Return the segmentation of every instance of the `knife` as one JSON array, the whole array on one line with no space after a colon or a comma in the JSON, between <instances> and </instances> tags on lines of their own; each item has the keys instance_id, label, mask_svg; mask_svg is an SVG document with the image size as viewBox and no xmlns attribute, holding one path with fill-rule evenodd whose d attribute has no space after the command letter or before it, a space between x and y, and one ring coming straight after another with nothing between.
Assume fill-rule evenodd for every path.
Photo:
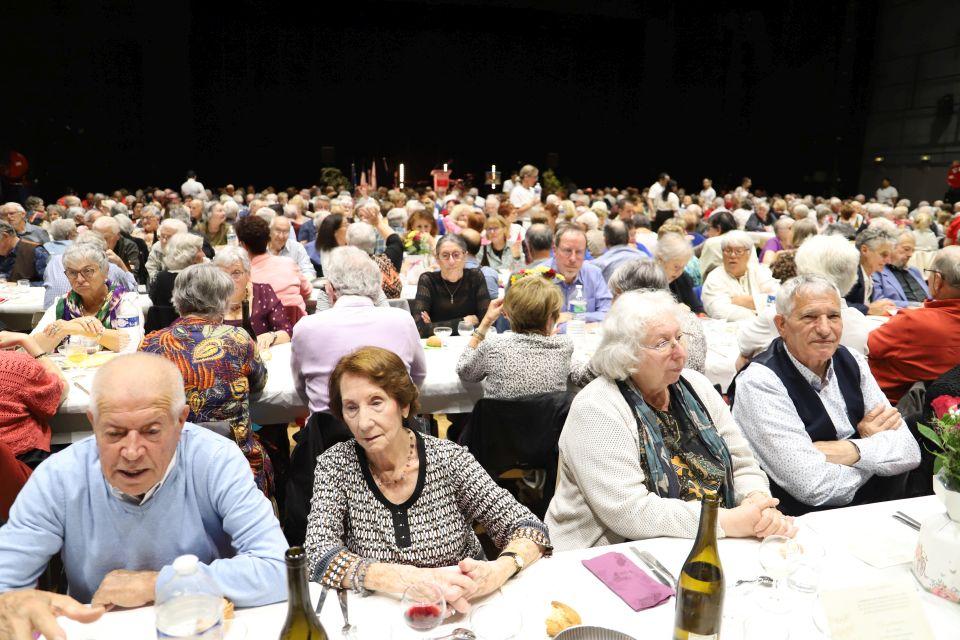
<instances>
[{"instance_id":1,"label":"knife","mask_svg":"<svg viewBox=\"0 0 960 640\"><path fill-rule=\"evenodd\" d=\"M324 586L323 585L315 610L316 615L319 616L323 607L328 590L328 587Z\"/></svg>"},{"instance_id":2,"label":"knife","mask_svg":"<svg viewBox=\"0 0 960 640\"><path fill-rule=\"evenodd\" d=\"M659 569L646 558L644 557L643 553L636 549L631 547L630 549L643 563L653 575L656 580L666 586L673 588L675 586L669 582L668 574L662 573Z\"/></svg>"}]
</instances>

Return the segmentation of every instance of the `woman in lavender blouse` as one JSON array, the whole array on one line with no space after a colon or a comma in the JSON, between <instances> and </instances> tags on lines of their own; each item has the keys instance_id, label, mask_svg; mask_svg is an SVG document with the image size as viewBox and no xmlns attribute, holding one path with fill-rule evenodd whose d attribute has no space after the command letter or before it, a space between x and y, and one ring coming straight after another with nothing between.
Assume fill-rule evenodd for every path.
<instances>
[{"instance_id":1,"label":"woman in lavender blouse","mask_svg":"<svg viewBox=\"0 0 960 640\"><path fill-rule=\"evenodd\" d=\"M255 283L250 282L251 268L249 258L244 249L232 246L226 246L221 249L212 261L233 279L235 291L228 305L228 309L223 321L224 324L245 328L257 342L258 348L262 351L276 344L289 343L292 330L292 325L279 298L269 284Z\"/></svg>"}]
</instances>

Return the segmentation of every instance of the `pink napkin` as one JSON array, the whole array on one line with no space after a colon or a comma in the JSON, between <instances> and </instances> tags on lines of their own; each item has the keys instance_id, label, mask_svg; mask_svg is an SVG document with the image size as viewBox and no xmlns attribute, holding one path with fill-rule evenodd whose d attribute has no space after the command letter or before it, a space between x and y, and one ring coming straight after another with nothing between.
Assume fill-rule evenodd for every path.
<instances>
[{"instance_id":1,"label":"pink napkin","mask_svg":"<svg viewBox=\"0 0 960 640\"><path fill-rule=\"evenodd\" d=\"M582 564L602 582L628 604L633 610L638 611L659 605L675 594L674 589L666 586L652 578L620 552L610 552L592 559L583 560Z\"/></svg>"}]
</instances>

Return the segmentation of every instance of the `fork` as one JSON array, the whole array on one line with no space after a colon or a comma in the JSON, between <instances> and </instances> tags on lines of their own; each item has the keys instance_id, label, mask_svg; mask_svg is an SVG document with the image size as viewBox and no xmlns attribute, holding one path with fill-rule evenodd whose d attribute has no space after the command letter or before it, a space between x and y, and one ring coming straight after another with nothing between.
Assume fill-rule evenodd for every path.
<instances>
[{"instance_id":1,"label":"fork","mask_svg":"<svg viewBox=\"0 0 960 640\"><path fill-rule=\"evenodd\" d=\"M346 589L338 589L337 592L340 606L344 621L344 625L341 631L342 635L346 638L353 638L354 630L352 626L349 622L348 609L348 594Z\"/></svg>"}]
</instances>

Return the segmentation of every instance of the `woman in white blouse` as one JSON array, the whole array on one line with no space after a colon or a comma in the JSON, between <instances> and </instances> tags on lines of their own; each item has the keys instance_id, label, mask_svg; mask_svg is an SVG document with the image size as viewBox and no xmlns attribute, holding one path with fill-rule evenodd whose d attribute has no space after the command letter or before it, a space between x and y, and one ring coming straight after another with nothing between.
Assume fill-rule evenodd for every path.
<instances>
[{"instance_id":1,"label":"woman in white blouse","mask_svg":"<svg viewBox=\"0 0 960 640\"><path fill-rule=\"evenodd\" d=\"M767 267L750 262L750 255L755 252L753 241L749 235L741 231L731 231L723 236L721 247L723 262L722 268L713 269L706 278L701 292L705 311L711 318L734 321L752 318L756 313L756 300L760 299L765 301L767 295L776 293L779 286Z\"/></svg>"},{"instance_id":2,"label":"woman in white blouse","mask_svg":"<svg viewBox=\"0 0 960 640\"><path fill-rule=\"evenodd\" d=\"M525 216L532 207L540 203L540 197L538 192L534 188L538 180L539 172L537 168L531 165L524 165L519 172L519 176L520 182L513 187L509 195L509 201L516 209L516 213L521 217Z\"/></svg>"},{"instance_id":3,"label":"woman in white blouse","mask_svg":"<svg viewBox=\"0 0 960 640\"><path fill-rule=\"evenodd\" d=\"M655 232L659 230L660 226L677 215L680 208L680 203L679 198L676 192L678 187L677 182L671 179L667 183L663 190L653 200L656 213L655 217L652 223L652 230Z\"/></svg>"}]
</instances>

